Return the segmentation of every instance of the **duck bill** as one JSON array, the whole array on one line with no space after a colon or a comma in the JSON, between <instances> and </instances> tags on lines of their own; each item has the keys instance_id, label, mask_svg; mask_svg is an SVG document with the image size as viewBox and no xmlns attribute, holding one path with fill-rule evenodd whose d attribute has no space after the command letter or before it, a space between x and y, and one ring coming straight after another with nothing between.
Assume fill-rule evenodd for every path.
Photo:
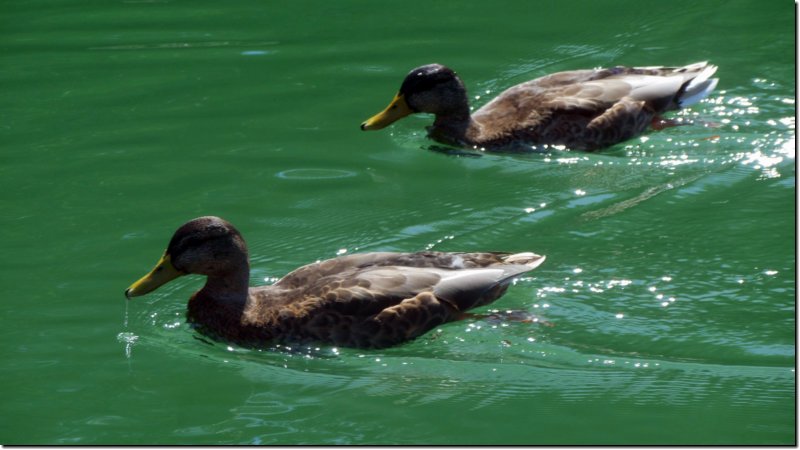
<instances>
[{"instance_id":1,"label":"duck bill","mask_svg":"<svg viewBox=\"0 0 800 450\"><path fill-rule=\"evenodd\" d=\"M414 112L407 103L403 94L398 93L391 102L384 110L365 121L361 126L361 130L376 130L381 129L406 116Z\"/></svg>"},{"instance_id":2,"label":"duck bill","mask_svg":"<svg viewBox=\"0 0 800 450\"><path fill-rule=\"evenodd\" d=\"M151 271L143 277L131 285L125 292L127 298L137 297L151 292L159 287L180 276L185 274L177 269L173 266L169 253L165 253Z\"/></svg>"}]
</instances>

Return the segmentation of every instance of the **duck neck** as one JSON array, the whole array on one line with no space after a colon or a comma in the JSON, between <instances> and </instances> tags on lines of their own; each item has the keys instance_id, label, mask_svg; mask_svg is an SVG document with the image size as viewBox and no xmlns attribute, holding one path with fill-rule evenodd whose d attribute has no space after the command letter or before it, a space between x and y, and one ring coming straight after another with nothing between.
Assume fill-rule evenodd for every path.
<instances>
[{"instance_id":1,"label":"duck neck","mask_svg":"<svg viewBox=\"0 0 800 450\"><path fill-rule=\"evenodd\" d=\"M428 129L430 137L440 142L448 144L461 146L471 144L471 131L475 126L471 117L468 105L465 98L463 107L446 114L437 114L433 125Z\"/></svg>"},{"instance_id":2,"label":"duck neck","mask_svg":"<svg viewBox=\"0 0 800 450\"><path fill-rule=\"evenodd\" d=\"M209 275L205 284L201 291L205 297L207 297L230 304L234 304L244 306L248 298L249 286L249 266L246 262L243 266L229 272L220 274Z\"/></svg>"},{"instance_id":3,"label":"duck neck","mask_svg":"<svg viewBox=\"0 0 800 450\"><path fill-rule=\"evenodd\" d=\"M190 299L187 310L187 318L201 333L209 335L215 338L233 342L238 342L244 339L241 335L243 323L246 316L249 300L249 265L245 254L242 260L207 275L205 286Z\"/></svg>"},{"instance_id":4,"label":"duck neck","mask_svg":"<svg viewBox=\"0 0 800 450\"><path fill-rule=\"evenodd\" d=\"M232 307L244 308L248 298L249 286L249 264L246 253L236 258L236 261L231 261L224 267L207 274L207 279L203 288L197 293L197 297L199 297Z\"/></svg>"}]
</instances>

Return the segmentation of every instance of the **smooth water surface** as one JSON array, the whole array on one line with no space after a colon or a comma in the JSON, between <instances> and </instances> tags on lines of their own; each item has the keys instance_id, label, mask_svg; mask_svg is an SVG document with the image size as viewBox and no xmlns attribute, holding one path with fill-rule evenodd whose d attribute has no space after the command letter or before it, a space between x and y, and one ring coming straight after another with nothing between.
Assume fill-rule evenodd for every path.
<instances>
[{"instance_id":1,"label":"smooth water surface","mask_svg":"<svg viewBox=\"0 0 800 450\"><path fill-rule=\"evenodd\" d=\"M6 1L0 9L0 114L3 251L0 338L3 362L0 442L10 444L795 444L795 157L794 10L790 2L582 2L295 1L291 2L124 0L100 2ZM239 228L250 245L253 285L268 283L306 262L359 251L537 251L549 259L485 311L498 310L494 317L450 323L407 345L376 351L313 347L248 350L207 341L184 323L186 299L203 284L201 277L184 277L147 296L126 302L122 291L153 266L179 224L208 213L225 217ZM617 65L680 65L703 60L719 65L719 86L710 98L675 116L695 123L646 135L596 154L565 151L519 155L455 154L439 151L424 135L430 116L412 116L380 132L361 133L359 123L386 106L410 68L436 61L458 70L478 107L511 85L555 71ZM539 322L508 321L507 310L535 314Z\"/></svg>"}]
</instances>

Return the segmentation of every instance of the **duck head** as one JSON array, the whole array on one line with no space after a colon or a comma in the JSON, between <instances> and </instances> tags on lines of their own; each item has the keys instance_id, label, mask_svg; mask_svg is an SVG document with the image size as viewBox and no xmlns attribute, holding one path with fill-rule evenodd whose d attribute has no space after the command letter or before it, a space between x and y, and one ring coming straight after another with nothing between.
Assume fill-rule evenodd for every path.
<instances>
[{"instance_id":1,"label":"duck head","mask_svg":"<svg viewBox=\"0 0 800 450\"><path fill-rule=\"evenodd\" d=\"M430 64L413 69L405 78L399 91L389 105L381 112L370 118L360 125L362 130L376 130L381 129L410 114L419 112L432 113L439 117L469 118L469 109L465 86L454 71L445 66L438 64Z\"/></svg>"},{"instance_id":2,"label":"duck head","mask_svg":"<svg viewBox=\"0 0 800 450\"><path fill-rule=\"evenodd\" d=\"M130 298L146 294L182 275L193 274L207 275L211 279L223 279L243 270L247 273L249 269L246 245L241 235L232 224L218 217L207 216L194 219L181 226L174 234L165 252L154 268L146 275L131 285L125 292L126 297Z\"/></svg>"}]
</instances>

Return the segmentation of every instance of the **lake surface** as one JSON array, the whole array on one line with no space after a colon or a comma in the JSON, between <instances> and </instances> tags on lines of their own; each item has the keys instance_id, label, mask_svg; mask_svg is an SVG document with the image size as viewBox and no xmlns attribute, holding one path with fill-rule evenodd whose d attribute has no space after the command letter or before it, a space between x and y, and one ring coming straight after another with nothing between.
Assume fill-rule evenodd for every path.
<instances>
[{"instance_id":1,"label":"lake surface","mask_svg":"<svg viewBox=\"0 0 800 450\"><path fill-rule=\"evenodd\" d=\"M753 1L593 2L431 2L301 1L285 2L133 0L79 3L4 1L0 18L0 114L3 251L0 343L3 360L0 444L792 444L796 443L795 202L795 24L793 3ZM237 225L250 246L253 285L269 283L300 265L341 254L368 251L535 251L548 256L546 264L517 281L503 298L481 312L498 311L497 317L450 323L405 346L375 351L313 347L249 350L204 340L184 322L186 301L202 284L201 276L184 277L150 295L127 302L122 291L153 266L175 229L189 219L213 213ZM708 99L675 116L696 123L652 133L598 153L564 152L511 155L459 155L438 151L424 135L431 116L412 116L380 132L360 132L359 123L386 106L410 68L432 62L447 64L462 76L477 107L509 86L556 71L618 65L683 65L704 59L718 65L719 87ZM509 320L505 310L536 314L536 324Z\"/></svg>"}]
</instances>

